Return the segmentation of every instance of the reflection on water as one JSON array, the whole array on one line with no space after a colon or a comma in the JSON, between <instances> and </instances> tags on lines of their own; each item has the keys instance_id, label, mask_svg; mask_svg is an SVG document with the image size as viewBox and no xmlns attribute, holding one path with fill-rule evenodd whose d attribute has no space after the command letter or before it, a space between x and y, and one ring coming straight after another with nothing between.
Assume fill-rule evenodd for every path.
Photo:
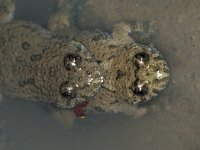
<instances>
[{"instance_id":1,"label":"reflection on water","mask_svg":"<svg viewBox=\"0 0 200 150\"><path fill-rule=\"evenodd\" d=\"M52 150L59 147L60 150L68 149L72 150L83 149L111 149L119 150L123 149L130 150L134 149L147 150L167 150L171 149L182 150L195 150L200 149L200 123L199 119L200 113L200 83L199 79L200 71L199 67L200 49L200 19L199 7L200 2L197 0L192 1L182 0L169 0L165 1L161 0L126 0L122 1L118 0L86 0L77 13L77 25L82 29L100 28L105 30L109 30L113 24L119 21L147 20L154 21L159 30L159 34L155 38L153 43L161 52L167 60L171 69L171 80L167 89L162 92L149 106L153 111L142 118L138 119L134 119L121 114L117 115L109 114L92 115L84 120L76 120L75 125L69 130L54 120L43 108L40 104L22 101L5 99L0 106L0 114L6 121L4 131L5 129L8 138L12 141L13 145L6 148L11 150L34 149L45 149ZM48 18L47 12L52 13L54 9L54 4L53 0L47 2L47 0L39 1L33 1L17 0L17 13L15 17L28 20L31 19L35 22L44 25ZM34 12L35 8L42 8Z\"/></svg>"}]
</instances>

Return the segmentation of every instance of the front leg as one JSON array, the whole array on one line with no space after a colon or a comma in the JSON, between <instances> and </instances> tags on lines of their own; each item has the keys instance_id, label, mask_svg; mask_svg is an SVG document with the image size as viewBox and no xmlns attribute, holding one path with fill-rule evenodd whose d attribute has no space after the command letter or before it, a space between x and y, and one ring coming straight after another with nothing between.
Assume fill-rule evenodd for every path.
<instances>
[{"instance_id":1,"label":"front leg","mask_svg":"<svg viewBox=\"0 0 200 150\"><path fill-rule=\"evenodd\" d=\"M13 1L14 0L0 0L0 24L8 22L12 20L13 19L13 15L15 10L15 5Z\"/></svg>"},{"instance_id":2,"label":"front leg","mask_svg":"<svg viewBox=\"0 0 200 150\"><path fill-rule=\"evenodd\" d=\"M135 105L131 105L125 102L120 100L120 99L117 95L117 94L103 87L102 88L94 98L94 100L89 103L86 107L85 109L86 113L93 112L106 112L119 113L123 113L129 116L131 116L135 118L138 118L144 116L147 112L147 108L140 108Z\"/></svg>"},{"instance_id":3,"label":"front leg","mask_svg":"<svg viewBox=\"0 0 200 150\"><path fill-rule=\"evenodd\" d=\"M133 30L133 26L131 24L123 22L122 22L115 24L112 29L112 38L113 38L112 42L117 44L117 45L121 44L125 44L130 43L134 41L133 36L130 36L130 34L131 34Z\"/></svg>"},{"instance_id":4,"label":"front leg","mask_svg":"<svg viewBox=\"0 0 200 150\"><path fill-rule=\"evenodd\" d=\"M155 36L159 33L158 28L155 27L155 21L150 21L152 22L146 21L136 21L133 26L132 31L129 35L133 37L135 41L135 42L146 45L151 45Z\"/></svg>"},{"instance_id":5,"label":"front leg","mask_svg":"<svg viewBox=\"0 0 200 150\"><path fill-rule=\"evenodd\" d=\"M73 21L72 20L72 10L74 3L68 3L67 4L68 0L56 0L57 4L57 9L54 15L52 16L51 17L49 21L49 29L54 32L64 30L67 28L70 28Z\"/></svg>"},{"instance_id":6,"label":"front leg","mask_svg":"<svg viewBox=\"0 0 200 150\"><path fill-rule=\"evenodd\" d=\"M152 44L154 37L159 33L158 28L155 27L155 23L153 20L152 22L146 21L136 21L133 23L127 23L123 22L115 24L112 29L112 36L115 41L121 44L124 44L135 41L134 42L146 45L148 45Z\"/></svg>"},{"instance_id":7,"label":"front leg","mask_svg":"<svg viewBox=\"0 0 200 150\"><path fill-rule=\"evenodd\" d=\"M47 112L48 113L50 113L54 119L58 121L58 122L62 124L66 127L69 128L73 126L74 122L77 117L75 116L74 112L68 109L62 109L56 108L50 105L45 105L44 108Z\"/></svg>"},{"instance_id":8,"label":"front leg","mask_svg":"<svg viewBox=\"0 0 200 150\"><path fill-rule=\"evenodd\" d=\"M72 39L79 33L79 29L75 27L75 23L74 18L76 10L76 6L77 6L79 0L57 0L57 9L56 13L52 16L51 17L49 21L48 26L51 31L60 33L64 35L70 39Z\"/></svg>"}]
</instances>

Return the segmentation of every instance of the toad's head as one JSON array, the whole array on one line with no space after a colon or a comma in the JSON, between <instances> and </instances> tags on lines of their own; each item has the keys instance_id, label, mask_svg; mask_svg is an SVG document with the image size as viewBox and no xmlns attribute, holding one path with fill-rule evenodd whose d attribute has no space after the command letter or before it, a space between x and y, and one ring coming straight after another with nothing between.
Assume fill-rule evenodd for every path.
<instances>
[{"instance_id":1,"label":"toad's head","mask_svg":"<svg viewBox=\"0 0 200 150\"><path fill-rule=\"evenodd\" d=\"M166 62L160 54L155 48L137 44L131 43L132 44L125 45L116 56L112 59L104 66L109 66L106 72L107 77L105 76L105 82L104 86L111 91L115 92L119 98L131 104L137 104L145 102L149 100L154 96L158 95L159 91L163 90L168 82L169 78L169 70L168 66Z\"/></svg>"}]
</instances>

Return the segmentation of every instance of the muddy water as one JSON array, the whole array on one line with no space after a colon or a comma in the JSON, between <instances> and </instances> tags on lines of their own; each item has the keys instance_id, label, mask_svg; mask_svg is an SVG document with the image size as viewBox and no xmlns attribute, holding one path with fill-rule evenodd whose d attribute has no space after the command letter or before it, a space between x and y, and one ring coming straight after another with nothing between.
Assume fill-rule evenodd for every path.
<instances>
[{"instance_id":1,"label":"muddy water","mask_svg":"<svg viewBox=\"0 0 200 150\"><path fill-rule=\"evenodd\" d=\"M199 65L200 59L200 1L196 0L191 1L185 0L94 0L85 0L84 5L77 11L77 26L82 29L98 28L109 31L113 24L120 21L148 20L154 22L159 31L154 39L153 43L161 52L168 61L171 71L171 80L166 90L145 107L150 107L154 110L143 117L138 119L134 119L121 114L117 115L108 114L92 115L84 120L76 120L74 126L69 129L55 121L44 108L42 104L12 99L4 98L0 106L0 119L5 121L3 126L0 126L0 136L3 135L4 139L0 140L0 144L8 145L2 149L14 150L37 149L82 150L87 149L104 150L131 150L135 149L140 150L200 150L200 82L199 78L200 74L200 69ZM44 26L48 19L49 14L53 13L55 2L52 0L34 0L17 0L17 9L16 18L27 20L31 20Z\"/></svg>"}]
</instances>

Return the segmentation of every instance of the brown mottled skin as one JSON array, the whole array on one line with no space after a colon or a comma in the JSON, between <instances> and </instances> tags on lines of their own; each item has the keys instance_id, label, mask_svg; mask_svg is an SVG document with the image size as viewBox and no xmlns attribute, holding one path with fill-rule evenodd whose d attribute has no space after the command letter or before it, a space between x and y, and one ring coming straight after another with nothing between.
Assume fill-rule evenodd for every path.
<instances>
[{"instance_id":1,"label":"brown mottled skin","mask_svg":"<svg viewBox=\"0 0 200 150\"><path fill-rule=\"evenodd\" d=\"M128 108L134 106L131 104L136 104L145 102L149 100L158 94L157 92L163 89L167 83L168 77L168 69L167 65L163 60L158 51L154 48L149 47L141 45L134 43L132 37L129 36L132 26L128 24L124 23L120 23L115 25L113 29L112 36L106 34L99 31L95 32L91 32L85 31L78 35L75 39L80 42L84 44L87 48L91 50L95 57L100 63L99 63L102 69L103 67L104 81L101 89L94 98L94 100L89 103L88 107L96 108L108 111L112 111L114 112L121 111L126 113L130 109ZM137 66L137 60L136 55L142 53L149 54L149 58L148 62L140 67ZM140 94L135 91L136 82L142 84L144 83L147 87L149 91L145 94ZM157 79L157 73L158 69L162 75L162 79Z\"/></svg>"},{"instance_id":2,"label":"brown mottled skin","mask_svg":"<svg viewBox=\"0 0 200 150\"><path fill-rule=\"evenodd\" d=\"M39 100L45 102L54 104L59 107L64 108L71 108L85 99L90 100L85 111L97 110L117 112L123 112L127 114L141 115L146 111L143 109L137 109L135 104L146 102L156 95L166 86L168 79L168 66L159 53L155 48L142 45L135 43L133 37L129 35L133 30L133 26L126 23L119 23L114 26L111 35L98 30L92 31L84 31L71 37L72 41L68 39L64 35L51 32L36 25L19 21L4 21L8 23L0 24L0 92L17 97L22 97L28 99ZM65 18L54 18L50 22L50 29L54 30L60 26L64 27L62 21L67 24ZM66 54L76 54L82 58L81 64L79 64L79 58L73 59L77 63L73 69L67 69L65 61L71 61L71 68L73 64L71 57L67 57ZM62 84L69 81L76 93L69 88L69 83L61 90ZM11 0L0 0L5 2ZM91 83L88 83L91 78Z\"/></svg>"},{"instance_id":3,"label":"brown mottled skin","mask_svg":"<svg viewBox=\"0 0 200 150\"><path fill-rule=\"evenodd\" d=\"M65 108L68 107L72 108L75 104L74 101L84 101L86 98L79 98L78 94L77 96L78 100L70 100L61 95L60 90L60 85L69 80L71 85L78 82L85 84L84 83L87 77L87 72L89 72L94 76L98 77L101 75L96 73L96 71L101 68L99 66L93 57L90 58L90 53L83 45L78 42L73 41L69 41L65 38L50 32L38 26L23 22L19 21L14 22L6 23L0 26L0 35L1 43L0 47L1 59L0 63L1 67L0 83L1 87L1 92L5 93L12 96L22 97L28 99L38 100L54 104L59 107ZM67 70L64 65L64 58L68 53L79 54L82 58L82 63L79 67L83 70ZM81 90L77 89L81 95L88 98L93 96L97 91L101 83L92 83L87 87ZM88 65L88 68L84 67ZM85 76L83 77L83 73Z\"/></svg>"}]
</instances>

